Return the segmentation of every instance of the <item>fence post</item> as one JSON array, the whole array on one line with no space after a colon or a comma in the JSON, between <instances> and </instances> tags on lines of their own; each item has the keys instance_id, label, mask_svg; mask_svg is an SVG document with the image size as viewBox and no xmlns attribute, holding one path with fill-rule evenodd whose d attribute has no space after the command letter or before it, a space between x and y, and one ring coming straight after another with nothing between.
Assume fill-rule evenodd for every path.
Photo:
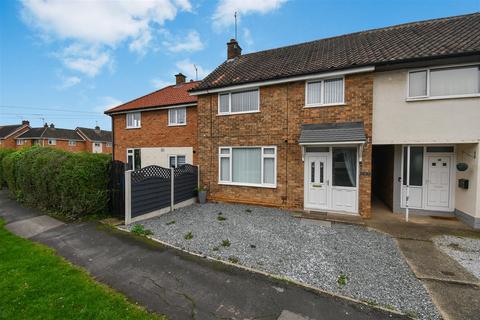
<instances>
[{"instance_id":1,"label":"fence post","mask_svg":"<svg viewBox=\"0 0 480 320\"><path fill-rule=\"evenodd\" d=\"M201 166L197 165L197 191L200 187L200 167Z\"/></svg>"},{"instance_id":2,"label":"fence post","mask_svg":"<svg viewBox=\"0 0 480 320\"><path fill-rule=\"evenodd\" d=\"M170 210L173 211L174 211L174 167L171 167L171 203Z\"/></svg>"},{"instance_id":3,"label":"fence post","mask_svg":"<svg viewBox=\"0 0 480 320\"><path fill-rule=\"evenodd\" d=\"M128 170L126 171L125 172L125 224L127 225L131 223L131 174L132 170Z\"/></svg>"}]
</instances>

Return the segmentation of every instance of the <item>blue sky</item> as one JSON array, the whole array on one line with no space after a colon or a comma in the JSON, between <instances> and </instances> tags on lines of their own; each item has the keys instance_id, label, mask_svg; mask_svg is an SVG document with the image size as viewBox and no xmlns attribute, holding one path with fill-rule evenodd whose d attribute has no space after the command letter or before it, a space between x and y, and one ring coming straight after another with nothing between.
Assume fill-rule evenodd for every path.
<instances>
[{"instance_id":1,"label":"blue sky","mask_svg":"<svg viewBox=\"0 0 480 320\"><path fill-rule=\"evenodd\" d=\"M480 0L403 0L362 1L344 0L303 1L287 0L214 0L88 1L65 0L61 1L40 0L0 1L0 124L19 123L21 119L29 119L33 126L40 126L44 121L55 123L57 127L74 128L78 126L92 127L97 123L103 128L110 129L110 118L102 114L106 108L125 102L171 83L176 72L182 72L190 78L195 78L193 63L198 67L200 79L226 59L226 42L234 35L233 12L239 11L238 39L245 53L318 39L331 36L413 21L463 14L480 11Z\"/></svg>"}]
</instances>

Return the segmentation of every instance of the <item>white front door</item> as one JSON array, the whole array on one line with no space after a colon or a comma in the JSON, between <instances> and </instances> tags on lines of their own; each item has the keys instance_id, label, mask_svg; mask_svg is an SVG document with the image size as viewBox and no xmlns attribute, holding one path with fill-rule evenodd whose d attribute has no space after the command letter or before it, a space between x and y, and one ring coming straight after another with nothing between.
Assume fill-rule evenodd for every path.
<instances>
[{"instance_id":1,"label":"white front door","mask_svg":"<svg viewBox=\"0 0 480 320\"><path fill-rule=\"evenodd\" d=\"M305 207L309 209L327 209L329 206L329 174L331 170L329 169L328 156L324 155L307 155L305 161L305 181Z\"/></svg>"},{"instance_id":2,"label":"white front door","mask_svg":"<svg viewBox=\"0 0 480 320\"><path fill-rule=\"evenodd\" d=\"M93 148L92 152L95 153L102 153L102 143L98 142L94 142L93 144Z\"/></svg>"},{"instance_id":3,"label":"white front door","mask_svg":"<svg viewBox=\"0 0 480 320\"><path fill-rule=\"evenodd\" d=\"M450 193L451 157L447 156L427 156L427 169L426 190L426 203L427 209L444 209L449 208Z\"/></svg>"}]
</instances>

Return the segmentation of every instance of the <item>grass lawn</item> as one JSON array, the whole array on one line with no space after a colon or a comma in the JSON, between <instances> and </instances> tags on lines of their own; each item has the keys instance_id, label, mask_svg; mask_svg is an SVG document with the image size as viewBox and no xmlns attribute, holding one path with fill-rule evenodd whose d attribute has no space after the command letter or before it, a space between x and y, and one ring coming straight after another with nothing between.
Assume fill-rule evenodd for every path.
<instances>
[{"instance_id":1,"label":"grass lawn","mask_svg":"<svg viewBox=\"0 0 480 320\"><path fill-rule=\"evenodd\" d=\"M48 247L25 240L10 233L4 227L4 221L0 220L0 319L160 319L167 319L150 313L127 300L122 294L118 293L104 285L97 283L84 271L56 255L54 251Z\"/></svg>"}]
</instances>

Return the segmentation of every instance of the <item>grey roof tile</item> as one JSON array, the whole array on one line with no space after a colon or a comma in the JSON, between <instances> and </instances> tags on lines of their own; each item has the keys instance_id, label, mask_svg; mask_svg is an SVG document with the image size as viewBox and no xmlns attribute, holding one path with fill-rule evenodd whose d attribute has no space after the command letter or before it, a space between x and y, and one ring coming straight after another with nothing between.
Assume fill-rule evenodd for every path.
<instances>
[{"instance_id":1,"label":"grey roof tile","mask_svg":"<svg viewBox=\"0 0 480 320\"><path fill-rule=\"evenodd\" d=\"M366 141L364 126L362 122L348 122L344 123L333 123L311 124L302 124L301 134L298 142L302 144L315 143L325 143Z\"/></svg>"},{"instance_id":2,"label":"grey roof tile","mask_svg":"<svg viewBox=\"0 0 480 320\"><path fill-rule=\"evenodd\" d=\"M466 15L416 22L355 33L289 46L242 55L234 59L225 61L204 79L199 86L191 90L191 92L261 81L286 78L296 76L369 65L377 65L409 61L437 57L445 57L470 54L480 54L480 12Z\"/></svg>"}]
</instances>

